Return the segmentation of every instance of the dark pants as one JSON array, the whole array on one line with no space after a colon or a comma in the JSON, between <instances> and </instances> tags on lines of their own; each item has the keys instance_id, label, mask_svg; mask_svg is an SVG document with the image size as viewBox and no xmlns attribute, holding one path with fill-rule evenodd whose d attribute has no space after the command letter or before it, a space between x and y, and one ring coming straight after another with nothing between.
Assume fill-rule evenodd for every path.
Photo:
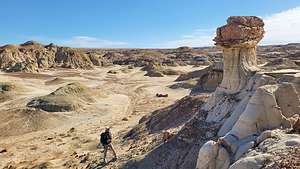
<instances>
[{"instance_id":1,"label":"dark pants","mask_svg":"<svg viewBox=\"0 0 300 169\"><path fill-rule=\"evenodd\" d=\"M116 155L116 153L112 145L113 144L106 144L108 145L103 145L104 149L104 160L106 160L107 153L108 149L111 149L112 153L113 151L114 158L118 157Z\"/></svg>"}]
</instances>

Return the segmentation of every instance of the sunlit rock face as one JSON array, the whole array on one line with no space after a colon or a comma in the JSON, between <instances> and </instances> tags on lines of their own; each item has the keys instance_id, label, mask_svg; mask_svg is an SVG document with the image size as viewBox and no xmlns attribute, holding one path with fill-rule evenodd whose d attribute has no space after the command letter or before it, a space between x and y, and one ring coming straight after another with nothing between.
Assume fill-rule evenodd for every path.
<instances>
[{"instance_id":1,"label":"sunlit rock face","mask_svg":"<svg viewBox=\"0 0 300 169\"><path fill-rule=\"evenodd\" d=\"M226 93L234 93L239 91L243 89L247 83L248 79L258 70L257 65L256 50L256 46L259 41L263 38L264 33L263 22L260 18L256 17L251 17L247 16L245 17L229 17L226 25L221 27L217 29L217 35L214 40L216 42L215 44L223 49L224 63L224 77L220 87L225 89Z\"/></svg>"},{"instance_id":2,"label":"sunlit rock face","mask_svg":"<svg viewBox=\"0 0 300 169\"><path fill-rule=\"evenodd\" d=\"M299 96L296 90L291 83L279 83L275 78L265 74L257 68L256 47L257 43L262 39L264 34L263 21L257 17L246 16L237 17L229 17L226 25L217 29L217 35L214 40L217 46L222 48L223 52L224 60L223 80L214 93L209 98L203 108L207 113L206 122L219 124L221 126L218 132L219 139L216 141L209 141L204 144L199 152L196 169L229 169L231 165L236 167L241 165L235 164L249 149L253 148L264 140L270 137L265 131L281 128L290 128L293 115L298 114L297 111L299 107ZM262 155L255 164L254 169L263 164L264 159ZM293 99L283 99L284 95L289 98Z\"/></svg>"},{"instance_id":3,"label":"sunlit rock face","mask_svg":"<svg viewBox=\"0 0 300 169\"><path fill-rule=\"evenodd\" d=\"M264 34L263 22L259 17L241 16L229 17L226 25L217 29L217 36L214 38L215 44L223 50L224 67L223 70L223 80L214 93L210 98L204 108L204 110L209 111L207 119L208 122L219 122L225 119L229 112L234 112L233 108L237 106L236 102L232 100L232 96L236 96L248 102L245 98L248 93L240 94L247 90L251 90L256 83L253 78L259 70L257 67L256 46L258 42L262 39ZM240 114L242 111L245 106L241 106ZM259 79L260 77L255 78Z\"/></svg>"},{"instance_id":4,"label":"sunlit rock face","mask_svg":"<svg viewBox=\"0 0 300 169\"><path fill-rule=\"evenodd\" d=\"M214 39L216 45L219 46L230 48L231 47L251 47L249 46L255 47L259 41L263 38L264 34L264 24L263 20L257 17L253 16L232 16L227 19L227 24L217 29L217 35Z\"/></svg>"}]
</instances>

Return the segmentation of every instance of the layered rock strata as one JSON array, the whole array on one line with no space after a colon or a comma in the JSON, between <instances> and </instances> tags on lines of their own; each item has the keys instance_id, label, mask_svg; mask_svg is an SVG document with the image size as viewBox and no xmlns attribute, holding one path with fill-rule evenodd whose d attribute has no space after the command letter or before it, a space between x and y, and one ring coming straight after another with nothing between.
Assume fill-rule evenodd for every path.
<instances>
[{"instance_id":1,"label":"layered rock strata","mask_svg":"<svg viewBox=\"0 0 300 169\"><path fill-rule=\"evenodd\" d=\"M217 36L214 40L217 46L222 48L224 56L224 69L223 80L219 86L209 99L203 109L208 112L206 120L208 122L217 123L221 125L218 135L220 138L216 141L209 141L203 145L199 152L196 169L228 169L231 165L235 167L235 162L241 158L248 150L261 142L269 136L263 131L281 128L291 128L292 116L298 113L299 101L298 94L292 84L288 83L278 84L274 77L268 76L258 70L256 58L256 44L263 38L264 30L263 28L264 24L262 20L256 17L231 17L227 20L227 24L217 29ZM292 101L288 107L287 102L282 96L287 94L297 101Z\"/></svg>"},{"instance_id":2,"label":"layered rock strata","mask_svg":"<svg viewBox=\"0 0 300 169\"><path fill-rule=\"evenodd\" d=\"M64 47L60 47L52 44L44 45L31 41L25 43L20 45L8 45L0 47L0 70L8 72L37 72L40 70L42 70L59 67L65 68L80 69L90 69L94 66L102 66L106 62L105 59L95 53L86 53L79 49Z\"/></svg>"}]
</instances>

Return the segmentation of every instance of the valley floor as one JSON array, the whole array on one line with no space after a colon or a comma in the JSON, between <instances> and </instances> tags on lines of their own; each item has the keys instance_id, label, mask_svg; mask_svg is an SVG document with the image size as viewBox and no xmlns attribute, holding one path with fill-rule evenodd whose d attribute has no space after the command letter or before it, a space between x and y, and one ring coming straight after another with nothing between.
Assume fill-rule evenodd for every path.
<instances>
[{"instance_id":1,"label":"valley floor","mask_svg":"<svg viewBox=\"0 0 300 169\"><path fill-rule=\"evenodd\" d=\"M18 126L12 126L8 129L0 130L0 149L4 149L8 152L0 153L0 168L8 167L27 168L41 167L54 168L87 168L85 161L89 158L96 161L102 157L101 150L96 147L99 142L99 135L106 126L110 126L114 137L113 143L119 157L118 161L110 163L108 166L100 168L117 168L123 163L127 161L129 156L128 151L129 147L125 146L122 138L132 127L136 125L141 117L153 111L169 105L173 103L177 100L189 94L190 91L186 89L171 89L167 86L174 84L177 76L153 77L146 77L144 72L137 68L131 69L121 66L114 66L105 68L97 68L93 70L68 70L64 69L51 71L40 72L39 74L21 73L0 73L0 81L13 83L23 89L15 93L13 99L0 103L0 118L8 118L1 113L8 112L12 114L17 110L26 107L26 103L35 97L46 95L71 82L79 82L98 91L95 95L96 101L83 106L78 111L64 112L44 112L55 117L51 120L44 119L43 126L26 126L27 123L21 123L22 127L31 129L34 132L22 133L23 130L19 131ZM200 68L193 68L189 66L175 68L184 71L192 71ZM161 98L155 97L156 93L169 94L168 98ZM13 116L9 119L4 119L8 122L14 121ZM107 73L111 70L116 71L113 73Z\"/></svg>"}]
</instances>

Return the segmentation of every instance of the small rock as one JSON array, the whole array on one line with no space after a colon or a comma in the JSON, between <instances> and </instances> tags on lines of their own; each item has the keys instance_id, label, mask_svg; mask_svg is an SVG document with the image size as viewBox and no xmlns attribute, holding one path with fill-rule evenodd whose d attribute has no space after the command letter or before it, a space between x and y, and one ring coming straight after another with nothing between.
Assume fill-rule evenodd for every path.
<instances>
[{"instance_id":1,"label":"small rock","mask_svg":"<svg viewBox=\"0 0 300 169\"><path fill-rule=\"evenodd\" d=\"M3 148L0 148L0 153L3 153L7 152L7 149Z\"/></svg>"},{"instance_id":2,"label":"small rock","mask_svg":"<svg viewBox=\"0 0 300 169\"><path fill-rule=\"evenodd\" d=\"M117 74L117 71L113 70L109 70L107 73L113 74Z\"/></svg>"},{"instance_id":3,"label":"small rock","mask_svg":"<svg viewBox=\"0 0 300 169\"><path fill-rule=\"evenodd\" d=\"M80 160L80 163L84 163L88 160L88 156L84 156L83 159Z\"/></svg>"},{"instance_id":4,"label":"small rock","mask_svg":"<svg viewBox=\"0 0 300 169\"><path fill-rule=\"evenodd\" d=\"M75 137L73 137L72 140L78 140L80 138L77 136Z\"/></svg>"},{"instance_id":5,"label":"small rock","mask_svg":"<svg viewBox=\"0 0 300 169\"><path fill-rule=\"evenodd\" d=\"M123 121L127 121L130 120L126 117L125 117L121 120Z\"/></svg>"},{"instance_id":6,"label":"small rock","mask_svg":"<svg viewBox=\"0 0 300 169\"><path fill-rule=\"evenodd\" d=\"M129 64L128 69L134 69L134 68L131 64L130 66Z\"/></svg>"},{"instance_id":7,"label":"small rock","mask_svg":"<svg viewBox=\"0 0 300 169\"><path fill-rule=\"evenodd\" d=\"M47 140L53 140L53 137L48 137Z\"/></svg>"},{"instance_id":8,"label":"small rock","mask_svg":"<svg viewBox=\"0 0 300 169\"><path fill-rule=\"evenodd\" d=\"M75 128L73 127L69 129L71 130L68 131L68 133L72 133L75 132Z\"/></svg>"},{"instance_id":9,"label":"small rock","mask_svg":"<svg viewBox=\"0 0 300 169\"><path fill-rule=\"evenodd\" d=\"M300 146L300 140L298 139L292 139L285 142L286 147L287 146Z\"/></svg>"}]
</instances>

